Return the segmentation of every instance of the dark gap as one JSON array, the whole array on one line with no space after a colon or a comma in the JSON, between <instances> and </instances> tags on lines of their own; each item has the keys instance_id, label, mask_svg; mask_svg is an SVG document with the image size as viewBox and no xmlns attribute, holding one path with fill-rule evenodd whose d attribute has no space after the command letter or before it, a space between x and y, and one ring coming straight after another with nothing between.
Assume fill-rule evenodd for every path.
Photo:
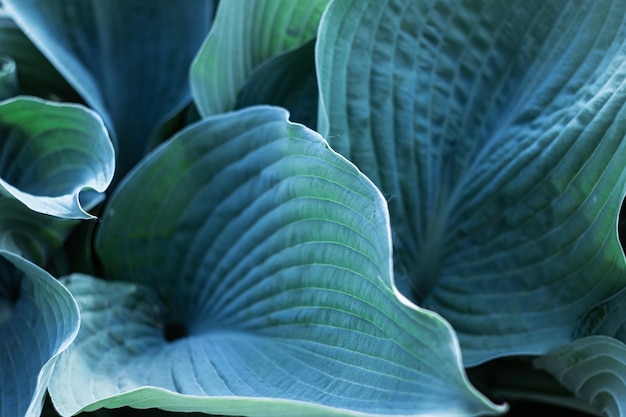
<instances>
[{"instance_id":1,"label":"dark gap","mask_svg":"<svg viewBox=\"0 0 626 417\"><path fill-rule=\"evenodd\" d=\"M165 324L163 332L165 339L170 342L186 337L188 334L186 326L180 322L169 322Z\"/></svg>"}]
</instances>

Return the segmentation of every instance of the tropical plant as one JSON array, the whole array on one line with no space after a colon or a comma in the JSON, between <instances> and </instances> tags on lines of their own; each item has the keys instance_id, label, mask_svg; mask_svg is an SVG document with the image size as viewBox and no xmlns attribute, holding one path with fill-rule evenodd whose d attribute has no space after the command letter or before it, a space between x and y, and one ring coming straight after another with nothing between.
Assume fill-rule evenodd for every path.
<instances>
[{"instance_id":1,"label":"tropical plant","mask_svg":"<svg viewBox=\"0 0 626 417\"><path fill-rule=\"evenodd\" d=\"M121 415L140 409L219 415L272 416L471 416L516 413L522 401L534 401L611 417L626 414L625 258L619 240L618 220L626 184L626 5L623 1L375 0L124 0L4 0L0 18L0 331L0 416Z\"/></svg>"}]
</instances>

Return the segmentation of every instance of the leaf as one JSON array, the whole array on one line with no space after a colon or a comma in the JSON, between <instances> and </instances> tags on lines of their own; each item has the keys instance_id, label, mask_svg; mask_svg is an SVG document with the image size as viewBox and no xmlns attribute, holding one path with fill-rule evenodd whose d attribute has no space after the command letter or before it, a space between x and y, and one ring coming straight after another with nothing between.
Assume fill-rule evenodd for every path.
<instances>
[{"instance_id":1,"label":"leaf","mask_svg":"<svg viewBox=\"0 0 626 417\"><path fill-rule=\"evenodd\" d=\"M232 0L219 5L212 30L195 58L191 70L191 87L194 100L202 117L233 110L236 103L237 95L256 68L268 59L303 45L315 37L319 20L329 0L292 1L288 0L258 0L251 2L244 0Z\"/></svg>"},{"instance_id":2,"label":"leaf","mask_svg":"<svg viewBox=\"0 0 626 417\"><path fill-rule=\"evenodd\" d=\"M75 301L66 289L54 278L43 270L21 257L0 249L0 370L0 414L4 416L16 416L39 417L42 409L43 400L54 364L60 354L75 339L79 326L79 312Z\"/></svg>"},{"instance_id":3,"label":"leaf","mask_svg":"<svg viewBox=\"0 0 626 417\"><path fill-rule=\"evenodd\" d=\"M184 130L147 157L117 189L105 212L95 246L109 278L120 281L105 281L77 274L64 280L82 308L83 325L79 337L57 365L50 388L51 397L62 416L107 407L125 406L246 416L467 415L502 412L506 408L493 405L470 385L461 365L458 344L450 327L436 314L402 303L392 287L389 227L384 201L375 186L351 164L328 148L324 140L306 127L288 122L284 109L261 106L208 118Z\"/></svg>"},{"instance_id":4,"label":"leaf","mask_svg":"<svg viewBox=\"0 0 626 417\"><path fill-rule=\"evenodd\" d=\"M18 84L20 94L34 95L47 99L55 99L66 101L79 102L80 98L72 88L14 22L10 15L3 10L0 10L0 55L12 58L16 65Z\"/></svg>"},{"instance_id":5,"label":"leaf","mask_svg":"<svg viewBox=\"0 0 626 417\"><path fill-rule=\"evenodd\" d=\"M84 219L94 218L86 210L103 198L99 193L105 192L113 176L115 165L113 148L101 119L93 112L79 105L58 103L22 96L0 102L0 134L2 141L0 152L0 193L17 199L34 211L63 218Z\"/></svg>"},{"instance_id":6,"label":"leaf","mask_svg":"<svg viewBox=\"0 0 626 417\"><path fill-rule=\"evenodd\" d=\"M314 53L315 42L313 40L295 49L276 56L259 65L241 89L236 100L235 109L262 104L276 105L287 109L290 114L290 120L312 127L317 125L317 106L318 100Z\"/></svg>"},{"instance_id":7,"label":"leaf","mask_svg":"<svg viewBox=\"0 0 626 417\"><path fill-rule=\"evenodd\" d=\"M563 3L556 1L448 1L420 2L394 0L386 1L332 1L321 21L316 52L320 91L319 130L332 147L355 163L388 197L393 234L396 278L399 289L416 303L442 314L458 332L466 365L474 365L498 356L517 354L540 354L569 342L580 317L589 308L625 285L624 260L617 238L616 221L625 186L626 151L625 146L626 125L620 122L626 116L625 3L613 1Z\"/></svg>"},{"instance_id":8,"label":"leaf","mask_svg":"<svg viewBox=\"0 0 626 417\"><path fill-rule=\"evenodd\" d=\"M618 340L604 336L593 336L575 340L569 344L536 359L534 363L537 368L548 371L577 396L587 401L597 410L607 417L619 417L626 413L626 353L626 346Z\"/></svg>"},{"instance_id":9,"label":"leaf","mask_svg":"<svg viewBox=\"0 0 626 417\"><path fill-rule=\"evenodd\" d=\"M77 224L76 220L59 219L32 211L17 200L3 197L0 200L0 249L17 254L42 267L50 260L51 255L61 248L65 239Z\"/></svg>"},{"instance_id":10,"label":"leaf","mask_svg":"<svg viewBox=\"0 0 626 417\"><path fill-rule=\"evenodd\" d=\"M119 177L125 173L144 155L147 144L160 123L183 108L190 100L188 81L189 66L209 29L213 6L213 0L178 1L166 0L151 1L133 0L99 2L78 0L49 1L45 0L6 0L3 5L32 41L68 81L101 116L117 141Z\"/></svg>"},{"instance_id":11,"label":"leaf","mask_svg":"<svg viewBox=\"0 0 626 417\"><path fill-rule=\"evenodd\" d=\"M17 70L15 61L10 57L2 56L0 59L0 101L17 95L19 90L17 76Z\"/></svg>"}]
</instances>

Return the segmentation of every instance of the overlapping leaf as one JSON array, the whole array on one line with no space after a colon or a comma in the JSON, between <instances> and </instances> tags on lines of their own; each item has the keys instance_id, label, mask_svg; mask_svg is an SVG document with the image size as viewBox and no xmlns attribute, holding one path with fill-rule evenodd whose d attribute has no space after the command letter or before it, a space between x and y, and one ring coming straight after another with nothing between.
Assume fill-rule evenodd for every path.
<instances>
[{"instance_id":1,"label":"overlapping leaf","mask_svg":"<svg viewBox=\"0 0 626 417\"><path fill-rule=\"evenodd\" d=\"M30 40L26 36L6 11L0 9L0 55L13 59L16 63L18 90L20 94L34 95L48 99L57 99L76 102L80 100L77 94Z\"/></svg>"},{"instance_id":2,"label":"overlapping leaf","mask_svg":"<svg viewBox=\"0 0 626 417\"><path fill-rule=\"evenodd\" d=\"M195 103L203 117L235 109L238 93L256 68L266 60L303 45L315 38L318 23L329 0L294 1L286 0L259 0L252 2L244 0L235 0L220 3L212 30L194 61L191 72L191 85Z\"/></svg>"},{"instance_id":3,"label":"overlapping leaf","mask_svg":"<svg viewBox=\"0 0 626 417\"><path fill-rule=\"evenodd\" d=\"M105 281L77 274L64 280L81 305L83 324L77 340L58 362L49 391L61 415L99 408L121 406L253 416L426 415L471 415L502 412L471 387L463 371L458 345L452 330L438 315L401 302L392 287L389 226L384 200L373 184L346 160L331 150L316 132L288 121L284 109L263 106L208 118L180 133L155 151L122 183L107 207L96 245L108 276L118 281Z\"/></svg>"},{"instance_id":4,"label":"overlapping leaf","mask_svg":"<svg viewBox=\"0 0 626 417\"><path fill-rule=\"evenodd\" d=\"M496 356L520 353L544 353L567 342L584 311L625 285L624 258L619 247L615 224L624 189L626 158L625 142L626 58L626 4L619 1L580 2L538 1L352 1L332 1L319 27L317 65L320 88L319 130L335 149L347 156L369 176L389 199L398 287L415 301L444 315L458 332L466 364L475 364Z\"/></svg>"},{"instance_id":5,"label":"overlapping leaf","mask_svg":"<svg viewBox=\"0 0 626 417\"><path fill-rule=\"evenodd\" d=\"M551 373L565 386L582 399L588 401L590 405L607 417L620 417L626 413L626 346L619 340L604 336L591 336L575 340L571 343L535 360L535 366Z\"/></svg>"},{"instance_id":6,"label":"overlapping leaf","mask_svg":"<svg viewBox=\"0 0 626 417\"><path fill-rule=\"evenodd\" d=\"M33 211L64 218L85 219L94 217L85 211L99 201L112 180L115 167L114 150L101 118L90 110L78 105L57 103L34 98L20 96L0 102L0 194L17 199Z\"/></svg>"},{"instance_id":7,"label":"overlapping leaf","mask_svg":"<svg viewBox=\"0 0 626 417\"><path fill-rule=\"evenodd\" d=\"M77 305L71 295L54 277L23 258L0 249L0 370L0 414L4 416L40 417L42 403L54 364L60 354L72 341L78 332L79 324L79 314Z\"/></svg>"},{"instance_id":8,"label":"overlapping leaf","mask_svg":"<svg viewBox=\"0 0 626 417\"><path fill-rule=\"evenodd\" d=\"M235 108L238 109L249 106L263 104L275 105L285 108L289 111L291 120L309 126L317 126L317 106L318 102L317 85L317 78L315 72L315 57L314 52L315 42L312 40L300 47L272 58L260 65L253 73L241 89L237 97Z\"/></svg>"},{"instance_id":9,"label":"overlapping leaf","mask_svg":"<svg viewBox=\"0 0 626 417\"><path fill-rule=\"evenodd\" d=\"M77 0L50 1L44 0L6 0L5 7L32 41L68 81L103 118L118 142L119 176L129 170L143 155L151 136L162 122L189 102L188 72L190 63L208 32L213 8L213 0L176 1L166 0L120 0L101 2Z\"/></svg>"}]
</instances>

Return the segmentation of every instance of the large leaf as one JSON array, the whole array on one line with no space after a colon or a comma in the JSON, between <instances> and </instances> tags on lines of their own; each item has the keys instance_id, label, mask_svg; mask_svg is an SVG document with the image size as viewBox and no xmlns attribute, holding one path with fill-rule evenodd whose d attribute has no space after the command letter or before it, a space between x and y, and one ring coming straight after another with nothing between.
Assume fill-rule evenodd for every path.
<instances>
[{"instance_id":1,"label":"large leaf","mask_svg":"<svg viewBox=\"0 0 626 417\"><path fill-rule=\"evenodd\" d=\"M195 102L203 117L235 109L237 95L256 68L268 59L303 45L315 37L319 20L329 0L292 1L288 0L256 0L252 2L244 0L222 1L218 8L213 27L194 61L191 71L191 86Z\"/></svg>"},{"instance_id":2,"label":"large leaf","mask_svg":"<svg viewBox=\"0 0 626 417\"><path fill-rule=\"evenodd\" d=\"M350 159L379 186L389 201L394 242L397 285L411 299L444 315L458 332L466 364L472 365L503 354L544 353L567 342L584 311L626 284L624 259L617 240L616 219L624 192L626 93L626 3L620 1L576 2L546 1L356 1L332 1L320 24L317 48L317 65L320 88L319 130L334 148Z\"/></svg>"},{"instance_id":3,"label":"large leaf","mask_svg":"<svg viewBox=\"0 0 626 417\"><path fill-rule=\"evenodd\" d=\"M331 150L316 132L287 121L285 110L262 106L205 119L182 132L150 155L119 187L108 205L96 245L108 276L121 281L104 281L82 275L72 275L65 281L81 306L83 325L76 341L57 364L50 388L52 399L62 415L104 407L134 406L246 416L433 415L471 415L501 411L469 385L460 362L460 350L452 330L438 315L401 302L392 286L389 227L384 200L372 183L346 160Z\"/></svg>"},{"instance_id":4,"label":"large leaf","mask_svg":"<svg viewBox=\"0 0 626 417\"><path fill-rule=\"evenodd\" d=\"M0 193L15 198L34 211L59 217L79 219L94 218L86 211L99 201L112 180L115 167L114 151L106 129L100 117L92 111L79 105L59 103L21 96L0 102L0 135L2 142L0 149Z\"/></svg>"},{"instance_id":5,"label":"large leaf","mask_svg":"<svg viewBox=\"0 0 626 417\"><path fill-rule=\"evenodd\" d=\"M68 81L103 118L118 142L119 176L128 171L142 156L151 136L160 123L186 105L190 99L188 80L189 66L208 31L213 9L213 0L176 1L168 0L115 0L111 1L77 0L6 0L3 5L33 42Z\"/></svg>"},{"instance_id":6,"label":"large leaf","mask_svg":"<svg viewBox=\"0 0 626 417\"><path fill-rule=\"evenodd\" d=\"M0 370L0 416L14 416L39 417L42 407L42 403L54 364L60 353L75 339L79 326L79 314L77 305L71 295L54 277L23 258L0 249Z\"/></svg>"},{"instance_id":7,"label":"large leaf","mask_svg":"<svg viewBox=\"0 0 626 417\"><path fill-rule=\"evenodd\" d=\"M620 417L626 413L626 347L621 341L605 336L592 336L575 340L571 343L535 360L535 364L538 368L546 370L556 377L558 381L568 388L580 398L588 401L590 405L607 417Z\"/></svg>"},{"instance_id":8,"label":"large leaf","mask_svg":"<svg viewBox=\"0 0 626 417\"><path fill-rule=\"evenodd\" d=\"M35 95L49 100L54 98L66 101L79 101L78 95L69 85L66 80L62 77L15 23L11 17L4 10L0 10L0 54L13 59L16 64L18 89L21 94Z\"/></svg>"}]
</instances>

